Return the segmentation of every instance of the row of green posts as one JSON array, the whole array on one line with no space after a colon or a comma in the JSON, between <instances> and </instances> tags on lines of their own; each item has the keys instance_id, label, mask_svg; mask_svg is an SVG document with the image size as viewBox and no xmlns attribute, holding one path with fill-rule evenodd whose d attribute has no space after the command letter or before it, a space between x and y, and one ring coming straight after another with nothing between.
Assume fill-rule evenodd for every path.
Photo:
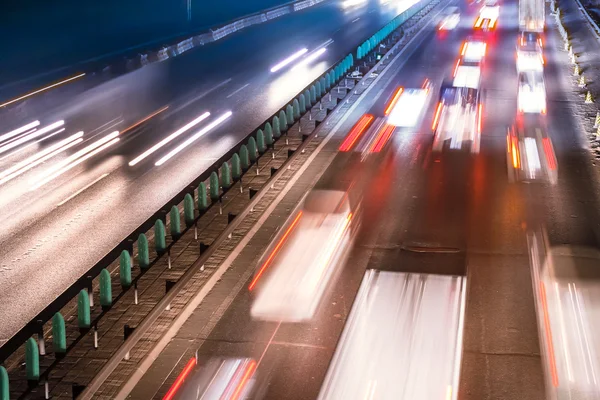
<instances>
[{"instance_id":1,"label":"row of green posts","mask_svg":"<svg viewBox=\"0 0 600 400\"><path fill-rule=\"evenodd\" d=\"M262 154L304 114L312 108L354 65L354 56L350 54L292 101L253 135L248 140L230 160L223 163L220 169L220 174L214 171L210 175L208 188L205 182L201 182L198 187L197 207L200 216L210 207L209 200L213 203L221 200L221 187L224 194L236 182L240 180L242 176L258 158ZM401 24L408 19L401 14L357 48L357 58L362 59ZM56 356L60 357L66 354L67 348L65 319L58 311L52 318L52 348ZM25 344L26 379L31 382L39 381L40 376L38 343L30 337ZM87 289L82 289L77 298L77 320L80 331L85 334L91 327L91 316L90 297ZM103 310L109 310L113 301L111 275L107 269L103 269L99 276L100 304ZM123 290L129 289L132 284L132 257L128 250L123 250L119 259L119 280ZM145 271L151 266L149 244L146 234L140 233L137 242L137 262L141 270ZM167 252L166 227L162 219L158 219L154 226L154 249L158 256ZM187 228L193 226L196 220L193 194L189 193L184 196L184 222ZM173 205L170 211L170 232L174 241L181 236L181 217L178 205ZM0 365L0 400L9 400L9 378L6 369Z\"/></svg>"}]
</instances>

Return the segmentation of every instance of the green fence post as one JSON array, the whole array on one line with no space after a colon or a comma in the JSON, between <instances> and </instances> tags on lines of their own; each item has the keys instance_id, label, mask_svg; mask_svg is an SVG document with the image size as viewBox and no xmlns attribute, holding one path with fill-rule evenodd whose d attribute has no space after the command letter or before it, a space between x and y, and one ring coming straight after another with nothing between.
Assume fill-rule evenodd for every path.
<instances>
[{"instance_id":1,"label":"green fence post","mask_svg":"<svg viewBox=\"0 0 600 400\"><path fill-rule=\"evenodd\" d=\"M256 139L258 152L262 154L263 153L266 151L266 147L265 138L263 131L259 129L257 132Z\"/></svg>"},{"instance_id":2,"label":"green fence post","mask_svg":"<svg viewBox=\"0 0 600 400\"><path fill-rule=\"evenodd\" d=\"M38 346L36 342L33 338L29 338L26 343L25 351L26 367L26 374L28 382L37 382L39 379L39 353ZM85 293L85 297L88 298L87 293Z\"/></svg>"},{"instance_id":3,"label":"green fence post","mask_svg":"<svg viewBox=\"0 0 600 400\"><path fill-rule=\"evenodd\" d=\"M292 103L293 115L294 120L297 121L299 120L301 114L300 113L300 104L298 98L294 99ZM302 96L304 95L299 95Z\"/></svg>"},{"instance_id":4,"label":"green fence post","mask_svg":"<svg viewBox=\"0 0 600 400\"><path fill-rule=\"evenodd\" d=\"M252 135L249 139L247 148L248 146L249 157L251 162L255 162L257 159L257 146L256 141Z\"/></svg>"},{"instance_id":5,"label":"green fence post","mask_svg":"<svg viewBox=\"0 0 600 400\"><path fill-rule=\"evenodd\" d=\"M265 140L266 144L268 147L272 147L274 142L272 131L267 131L269 130L265 131Z\"/></svg>"},{"instance_id":6,"label":"green fence post","mask_svg":"<svg viewBox=\"0 0 600 400\"><path fill-rule=\"evenodd\" d=\"M228 189L231 187L232 183L231 170L229 165L227 161L225 161L222 166L221 169L221 182L222 186L224 189Z\"/></svg>"},{"instance_id":7,"label":"green fence post","mask_svg":"<svg viewBox=\"0 0 600 400\"><path fill-rule=\"evenodd\" d=\"M236 152L232 157L232 177L234 181L238 181L241 178L242 174L241 161L239 156Z\"/></svg>"},{"instance_id":8,"label":"green fence post","mask_svg":"<svg viewBox=\"0 0 600 400\"><path fill-rule=\"evenodd\" d=\"M299 114L298 119L299 117L299 116L304 114L307 112L306 105L306 100L305 95L304 93L299 96L299 103L298 101L299 109Z\"/></svg>"},{"instance_id":9,"label":"green fence post","mask_svg":"<svg viewBox=\"0 0 600 400\"><path fill-rule=\"evenodd\" d=\"M354 59L351 53L348 57L349 61L349 67L352 67L354 64Z\"/></svg>"},{"instance_id":10,"label":"green fence post","mask_svg":"<svg viewBox=\"0 0 600 400\"><path fill-rule=\"evenodd\" d=\"M191 194L187 193L184 198L184 221L186 225L187 228L191 227L194 223L195 218L194 209L194 200Z\"/></svg>"},{"instance_id":11,"label":"green fence post","mask_svg":"<svg viewBox=\"0 0 600 400\"><path fill-rule=\"evenodd\" d=\"M179 237L181 233L180 214L178 207L175 205L171 207L170 214L170 229L171 235L174 240L178 238Z\"/></svg>"},{"instance_id":12,"label":"green fence post","mask_svg":"<svg viewBox=\"0 0 600 400\"><path fill-rule=\"evenodd\" d=\"M213 202L217 202L220 198L220 194L219 179L217 173L213 171L210 176L209 184L210 186L209 190L210 192L210 197Z\"/></svg>"},{"instance_id":13,"label":"green fence post","mask_svg":"<svg viewBox=\"0 0 600 400\"><path fill-rule=\"evenodd\" d=\"M273 136L273 129L271 123L267 122L265 125L264 129L265 137L269 135L269 133L272 138Z\"/></svg>"},{"instance_id":14,"label":"green fence post","mask_svg":"<svg viewBox=\"0 0 600 400\"><path fill-rule=\"evenodd\" d=\"M320 80L316 82L315 87L316 96L319 100L321 98L322 90L321 84Z\"/></svg>"},{"instance_id":15,"label":"green fence post","mask_svg":"<svg viewBox=\"0 0 600 400\"><path fill-rule=\"evenodd\" d=\"M166 249L167 245L166 244L166 231L164 223L160 218L155 223L154 229L155 235L155 249L158 254L162 254Z\"/></svg>"},{"instance_id":16,"label":"green fence post","mask_svg":"<svg viewBox=\"0 0 600 400\"><path fill-rule=\"evenodd\" d=\"M284 110L281 110L279 114L279 117L280 129L282 133L287 131L288 127L288 123L291 122L287 120L286 114Z\"/></svg>"},{"instance_id":17,"label":"green fence post","mask_svg":"<svg viewBox=\"0 0 600 400\"><path fill-rule=\"evenodd\" d=\"M198 208L200 212L204 212L208 207L207 189L206 186L205 182L201 182L198 187Z\"/></svg>"},{"instance_id":18,"label":"green fence post","mask_svg":"<svg viewBox=\"0 0 600 400\"><path fill-rule=\"evenodd\" d=\"M240 149L240 153L241 165L243 171L245 171L249 169L250 163L249 153L248 149L246 145L242 145Z\"/></svg>"},{"instance_id":19,"label":"green fence post","mask_svg":"<svg viewBox=\"0 0 600 400\"><path fill-rule=\"evenodd\" d=\"M316 88L314 84L310 86L310 99L311 105L317 104L316 103Z\"/></svg>"},{"instance_id":20,"label":"green fence post","mask_svg":"<svg viewBox=\"0 0 600 400\"><path fill-rule=\"evenodd\" d=\"M138 251L138 263L141 269L144 270L148 268L150 264L149 255L149 249L148 240L145 234L141 233L138 237L137 243Z\"/></svg>"},{"instance_id":21,"label":"green fence post","mask_svg":"<svg viewBox=\"0 0 600 400\"><path fill-rule=\"evenodd\" d=\"M8 374L5 368L1 366L0 367L0 400L10 400L10 394L9 379Z\"/></svg>"},{"instance_id":22,"label":"green fence post","mask_svg":"<svg viewBox=\"0 0 600 400\"><path fill-rule=\"evenodd\" d=\"M64 318L60 312L56 312L52 319L52 330L53 350L56 355L64 355L66 352L66 328ZM102 304L102 289L101 291L100 300ZM109 277L109 283L110 281L110 275ZM106 271L105 269L102 271Z\"/></svg>"},{"instance_id":23,"label":"green fence post","mask_svg":"<svg viewBox=\"0 0 600 400\"><path fill-rule=\"evenodd\" d=\"M288 126L291 126L295 122L293 106L288 104L286 107L286 119L288 123Z\"/></svg>"},{"instance_id":24,"label":"green fence post","mask_svg":"<svg viewBox=\"0 0 600 400\"><path fill-rule=\"evenodd\" d=\"M281 132L280 123L278 116L274 116L272 122L273 134L275 138L279 138L281 136Z\"/></svg>"},{"instance_id":25,"label":"green fence post","mask_svg":"<svg viewBox=\"0 0 600 400\"><path fill-rule=\"evenodd\" d=\"M111 278L110 274L107 269L103 269L100 274L99 278L100 302L101 306L104 310L109 309L112 305L112 287Z\"/></svg>"},{"instance_id":26,"label":"green fence post","mask_svg":"<svg viewBox=\"0 0 600 400\"><path fill-rule=\"evenodd\" d=\"M307 109L308 111L310 109L312 105L310 91L311 90L307 89L304 91L304 95Z\"/></svg>"},{"instance_id":27,"label":"green fence post","mask_svg":"<svg viewBox=\"0 0 600 400\"><path fill-rule=\"evenodd\" d=\"M132 268L131 256L127 250L123 250L120 255L119 264L120 265L119 274L121 286L125 289L130 287L132 282L131 270Z\"/></svg>"},{"instance_id":28,"label":"green fence post","mask_svg":"<svg viewBox=\"0 0 600 400\"><path fill-rule=\"evenodd\" d=\"M81 330L85 330L90 328L91 320L90 309L89 296L87 291L83 289L79 292L78 297L77 306L78 322L78 326Z\"/></svg>"},{"instance_id":29,"label":"green fence post","mask_svg":"<svg viewBox=\"0 0 600 400\"><path fill-rule=\"evenodd\" d=\"M325 76L325 86L326 90L330 90L332 82L332 78L330 73L328 71Z\"/></svg>"}]
</instances>

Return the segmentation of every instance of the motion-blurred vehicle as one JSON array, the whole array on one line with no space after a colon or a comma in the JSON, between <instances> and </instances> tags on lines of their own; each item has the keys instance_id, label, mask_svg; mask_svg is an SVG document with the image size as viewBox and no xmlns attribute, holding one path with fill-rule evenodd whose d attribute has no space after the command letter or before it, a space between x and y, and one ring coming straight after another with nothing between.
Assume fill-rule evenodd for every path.
<instances>
[{"instance_id":1,"label":"motion-blurred vehicle","mask_svg":"<svg viewBox=\"0 0 600 400\"><path fill-rule=\"evenodd\" d=\"M557 181L557 162L551 139L547 134L543 126L539 125L527 126L522 123L517 123L508 129L507 140L507 165L509 182L547 182L555 185Z\"/></svg>"},{"instance_id":2,"label":"motion-blurred vehicle","mask_svg":"<svg viewBox=\"0 0 600 400\"><path fill-rule=\"evenodd\" d=\"M527 70L519 72L518 77L518 95L517 100L519 113L523 113L546 114L546 93L543 72L535 70Z\"/></svg>"},{"instance_id":3,"label":"motion-blurred vehicle","mask_svg":"<svg viewBox=\"0 0 600 400\"><path fill-rule=\"evenodd\" d=\"M480 83L481 79L481 71L479 67L473 66L458 66L452 84L443 83L440 92L439 102L435 111L432 129L434 133L433 151L440 152L446 145L453 150L459 150L468 147L472 153L479 153L480 143L483 107L481 97Z\"/></svg>"},{"instance_id":4,"label":"motion-blurred vehicle","mask_svg":"<svg viewBox=\"0 0 600 400\"><path fill-rule=\"evenodd\" d=\"M600 398L600 325L600 252L597 248L568 245L552 247L548 245L541 251L538 238L529 237L530 250L540 345L545 373L546 393L548 399L555 400L596 400Z\"/></svg>"},{"instance_id":5,"label":"motion-blurred vehicle","mask_svg":"<svg viewBox=\"0 0 600 400\"><path fill-rule=\"evenodd\" d=\"M329 284L334 281L336 274L344 263L353 242L359 224L360 202L349 192L334 190L312 190L306 197L300 210L292 215L289 222L262 258L257 271L249 287L250 291L256 293L251 308L251 316L256 319L295 322L307 321L313 317L322 298Z\"/></svg>"},{"instance_id":6,"label":"motion-blurred vehicle","mask_svg":"<svg viewBox=\"0 0 600 400\"><path fill-rule=\"evenodd\" d=\"M517 70L518 72L530 70L543 71L544 61L541 37L537 33L529 32L522 32L522 34L518 40L517 47Z\"/></svg>"},{"instance_id":7,"label":"motion-blurred vehicle","mask_svg":"<svg viewBox=\"0 0 600 400\"><path fill-rule=\"evenodd\" d=\"M498 3L493 0L489 0L491 1L487 1L481 9L477 18L474 24L474 30L490 31L495 29L499 17L500 7Z\"/></svg>"},{"instance_id":8,"label":"motion-blurred vehicle","mask_svg":"<svg viewBox=\"0 0 600 400\"><path fill-rule=\"evenodd\" d=\"M387 122L392 125L397 127L412 128L416 126L419 122L428 102L430 93L431 85L427 79L422 88L399 88L394 95L386 108L385 113L388 117Z\"/></svg>"},{"instance_id":9,"label":"motion-blurred vehicle","mask_svg":"<svg viewBox=\"0 0 600 400\"><path fill-rule=\"evenodd\" d=\"M456 66L473 66L482 67L483 65L487 49L487 43L483 39L475 37L469 37L463 44L461 48L461 52L459 60Z\"/></svg>"},{"instance_id":10,"label":"motion-blurred vehicle","mask_svg":"<svg viewBox=\"0 0 600 400\"><path fill-rule=\"evenodd\" d=\"M458 25L460 21L460 12L458 7L451 6L453 7L448 7L444 10L442 19L438 27L438 30L441 31L454 30Z\"/></svg>"},{"instance_id":11,"label":"motion-blurred vehicle","mask_svg":"<svg viewBox=\"0 0 600 400\"><path fill-rule=\"evenodd\" d=\"M318 400L363 400L367 399L388 400L457 400L461 364L466 290L466 277L458 276L367 270L364 277L319 393Z\"/></svg>"},{"instance_id":12,"label":"motion-blurred vehicle","mask_svg":"<svg viewBox=\"0 0 600 400\"><path fill-rule=\"evenodd\" d=\"M522 32L543 32L545 25L545 0L521 0L518 2L519 8L519 30Z\"/></svg>"},{"instance_id":13,"label":"motion-blurred vehicle","mask_svg":"<svg viewBox=\"0 0 600 400\"><path fill-rule=\"evenodd\" d=\"M264 389L259 388L255 374L257 364L255 360L248 358L216 358L208 361L205 365L197 367L186 378L182 386L178 388L171 387L177 391L165 398L184 400L226 400L259 399L264 397Z\"/></svg>"}]
</instances>

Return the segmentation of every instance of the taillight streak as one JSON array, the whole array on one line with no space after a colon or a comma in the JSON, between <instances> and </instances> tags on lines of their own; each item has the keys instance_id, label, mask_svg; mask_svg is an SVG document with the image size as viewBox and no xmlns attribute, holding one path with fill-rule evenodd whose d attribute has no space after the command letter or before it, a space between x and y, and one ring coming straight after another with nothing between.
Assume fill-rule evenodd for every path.
<instances>
[{"instance_id":1,"label":"taillight streak","mask_svg":"<svg viewBox=\"0 0 600 400\"><path fill-rule=\"evenodd\" d=\"M550 321L549 319L547 302L545 286L543 282L540 282L540 297L541 297L544 316L544 323L547 343L550 368L552 380L554 387L558 387L558 377L554 349L552 339L552 335Z\"/></svg>"},{"instance_id":2,"label":"taillight streak","mask_svg":"<svg viewBox=\"0 0 600 400\"><path fill-rule=\"evenodd\" d=\"M231 400L238 400L244 389L248 381L253 375L256 368L256 363L253 359L245 370L241 380L236 387L234 392L231 397Z\"/></svg>"},{"instance_id":3,"label":"taillight streak","mask_svg":"<svg viewBox=\"0 0 600 400\"><path fill-rule=\"evenodd\" d=\"M185 366L184 368L175 381L166 394L163 398L163 400L172 400L180 388L187 377L196 365L197 363L196 358L192 357Z\"/></svg>"},{"instance_id":4,"label":"taillight streak","mask_svg":"<svg viewBox=\"0 0 600 400\"><path fill-rule=\"evenodd\" d=\"M396 90L396 91L388 105L384 112L384 115L388 116L389 115L399 99L403 92L403 88L401 87Z\"/></svg>"},{"instance_id":5,"label":"taillight streak","mask_svg":"<svg viewBox=\"0 0 600 400\"><path fill-rule=\"evenodd\" d=\"M549 138L543 138L542 140L544 151L545 152L549 168L554 171L557 167L557 164L550 140Z\"/></svg>"},{"instance_id":6,"label":"taillight streak","mask_svg":"<svg viewBox=\"0 0 600 400\"><path fill-rule=\"evenodd\" d=\"M438 122L442 107L442 102L439 102L435 113L434 120L432 126L432 130L436 130Z\"/></svg>"},{"instance_id":7,"label":"taillight streak","mask_svg":"<svg viewBox=\"0 0 600 400\"><path fill-rule=\"evenodd\" d=\"M483 21L481 17L478 17L478 18L474 26L475 28L479 28L481 26L482 22Z\"/></svg>"},{"instance_id":8,"label":"taillight streak","mask_svg":"<svg viewBox=\"0 0 600 400\"><path fill-rule=\"evenodd\" d=\"M380 152L385 145L388 141L392 134L395 129L395 126L387 124L379 130L378 134L369 151L369 152L374 153Z\"/></svg>"},{"instance_id":9,"label":"taillight streak","mask_svg":"<svg viewBox=\"0 0 600 400\"><path fill-rule=\"evenodd\" d=\"M364 114L361 118L351 130L349 134L340 146L339 151L345 152L350 150L362 134L374 119L374 116L370 114Z\"/></svg>"},{"instance_id":10,"label":"taillight streak","mask_svg":"<svg viewBox=\"0 0 600 400\"><path fill-rule=\"evenodd\" d=\"M516 137L512 137L511 149L513 166L516 170L520 168L520 159L519 152L518 141Z\"/></svg>"},{"instance_id":11,"label":"taillight streak","mask_svg":"<svg viewBox=\"0 0 600 400\"><path fill-rule=\"evenodd\" d=\"M482 105L480 102L479 106L478 121L478 133L481 134L482 130L482 116L483 112Z\"/></svg>"},{"instance_id":12,"label":"taillight streak","mask_svg":"<svg viewBox=\"0 0 600 400\"><path fill-rule=\"evenodd\" d=\"M250 284L249 287L249 291L253 290L261 276L272 262L291 233L297 225L302 215L302 211L300 211L277 244Z\"/></svg>"}]
</instances>

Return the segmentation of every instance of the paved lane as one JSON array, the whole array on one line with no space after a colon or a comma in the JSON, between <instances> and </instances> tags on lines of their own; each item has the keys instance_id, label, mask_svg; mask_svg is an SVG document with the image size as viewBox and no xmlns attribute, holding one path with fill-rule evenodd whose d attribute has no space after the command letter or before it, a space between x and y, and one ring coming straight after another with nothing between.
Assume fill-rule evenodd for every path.
<instances>
[{"instance_id":1,"label":"paved lane","mask_svg":"<svg viewBox=\"0 0 600 400\"><path fill-rule=\"evenodd\" d=\"M84 137L97 140L114 130L123 130L169 104L169 109L157 115L136 130L125 132L118 144L86 161L36 190L31 190L42 174L89 143L90 139L0 186L0 205L7 215L0 238L3 251L0 260L0 299L4 307L0 318L0 343L8 338L129 233L267 117L284 105L289 98L397 14L397 8L375 2L350 10L343 10L338 2L329 3L246 30L227 39L162 63L152 65L95 86L99 77L91 77L31 100L4 113L2 119L3 133L39 118L43 126L58 120L64 120L66 130L52 138L0 160L0 170L4 171L24 159L81 130L85 132ZM160 140L207 111L212 114L201 128L229 110L234 114L224 125L205 135L192 146L159 168L153 164L195 131L191 130L135 167L129 167L127 163ZM268 70L282 59L304 47L312 51L332 39L323 56L303 70L292 74L288 68L272 75Z\"/></svg>"}]
</instances>

